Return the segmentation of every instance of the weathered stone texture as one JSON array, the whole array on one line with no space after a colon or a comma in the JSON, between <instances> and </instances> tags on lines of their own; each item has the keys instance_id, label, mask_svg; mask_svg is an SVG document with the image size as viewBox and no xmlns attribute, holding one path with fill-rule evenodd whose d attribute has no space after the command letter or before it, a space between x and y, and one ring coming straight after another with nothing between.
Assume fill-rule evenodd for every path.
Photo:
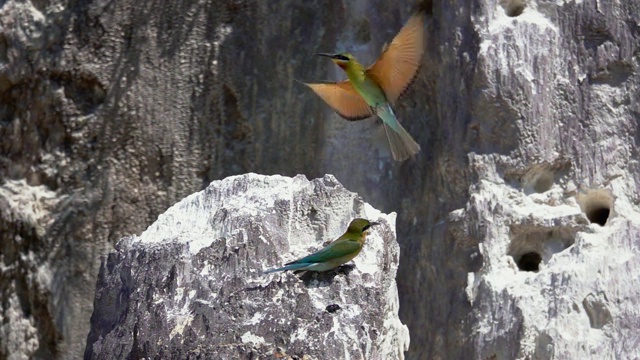
<instances>
[{"instance_id":1,"label":"weathered stone texture","mask_svg":"<svg viewBox=\"0 0 640 360\"><path fill-rule=\"evenodd\" d=\"M172 207L139 237L127 238L119 243L116 252L110 253L101 266L85 359L140 358L202 359L300 358L323 359L401 359L409 344L408 329L400 323L398 316L398 296L395 281L400 249L394 235L395 215L382 214L345 189L331 176L309 181L303 175L292 178L249 174L215 181L203 191L188 197ZM383 223L368 235L363 251L354 260L355 267L324 273L307 273L297 276L290 272L264 275L263 271L315 251L344 232L349 222L356 217L362 217Z\"/></svg>"},{"instance_id":2,"label":"weathered stone texture","mask_svg":"<svg viewBox=\"0 0 640 360\"><path fill-rule=\"evenodd\" d=\"M428 267L422 260L402 259L400 276L405 265L431 270L406 286L416 288L425 283L436 285L402 299L418 298L427 291L450 295L450 303L435 311L416 302L401 301L401 315L411 311L423 314L412 318L441 320L441 327L418 333L416 323L407 321L412 332L412 351L442 358L636 358L639 339L633 330L640 319L640 312L634 309L639 293L632 280L640 271L638 248L640 229L638 148L640 115L638 62L640 51L639 3L635 2L607 3L596 2L492 1L464 5L434 3L434 29L430 56L439 74L434 78L438 90L435 104L444 146L435 146L447 156L436 156L436 163L452 168L452 172L436 172L447 180L467 174L468 193L436 192L445 209L461 200L466 203L441 222L444 212L421 223L432 224L428 243L402 238L403 254L416 247L431 256L439 253L443 258L430 258ZM466 282L466 297L455 288ZM462 135L457 147L450 141ZM400 294L406 295L401 283Z\"/></svg>"},{"instance_id":3,"label":"weathered stone texture","mask_svg":"<svg viewBox=\"0 0 640 360\"><path fill-rule=\"evenodd\" d=\"M319 100L292 80L338 80L339 70L311 55L316 52L349 50L368 64L411 14L415 4L384 1L311 2L261 1L190 1L153 3L141 1L7 1L0 6L0 178L4 181L0 195L1 316L0 355L76 358L82 354L99 260L122 236L139 233L170 205L214 180L248 171L317 177L328 172L379 209L398 212L397 229L403 256L398 272L400 316L412 332L410 358L461 358L489 356L504 343L506 355L559 356L577 344L561 335L551 319L567 305L544 279L564 271L551 265L562 259L578 264L596 255L586 243L607 244L610 258L593 260L603 282L597 287L584 279L592 269L561 280L579 310L571 320L581 334L590 333L595 355L606 356L606 339L638 319L622 281L638 274L634 239L640 202L639 103L640 5L639 1L544 1L540 0L422 1L427 11L427 47L421 73L407 95L396 106L398 118L423 148L416 159L398 165L389 160L380 126L375 121L347 122L338 118ZM521 255L517 249L542 250L540 272L524 276L546 297L535 303L551 325L530 325L534 318L518 305L519 292L492 294L491 274L504 274L493 265ZM500 335L480 331L495 308L480 300L489 298L514 306L500 316ZM538 243L528 249L529 240L550 232L554 244L570 244L564 252ZM610 211L604 228L583 224L581 213L598 219L604 207ZM548 207L519 214L508 212L531 200ZM631 257L618 265L620 254Z\"/></svg>"},{"instance_id":4,"label":"weathered stone texture","mask_svg":"<svg viewBox=\"0 0 640 360\"><path fill-rule=\"evenodd\" d=\"M332 3L306 1L305 5L281 2L197 1L155 3L135 1L5 1L0 6L0 173L4 190L0 196L1 310L4 336L0 336L0 356L79 358L84 350L100 257L112 249L114 243L125 235L142 232L166 208L188 194L200 190L212 180L247 171L288 174L304 173L312 177L319 174L317 155L322 140L324 108L295 84L294 78L320 78L323 72L320 62L309 63L318 48L333 48L336 23L329 20L338 11ZM28 212L45 202L45 215L34 219ZM36 195L28 198L13 191L18 186L21 193Z\"/></svg>"}]
</instances>

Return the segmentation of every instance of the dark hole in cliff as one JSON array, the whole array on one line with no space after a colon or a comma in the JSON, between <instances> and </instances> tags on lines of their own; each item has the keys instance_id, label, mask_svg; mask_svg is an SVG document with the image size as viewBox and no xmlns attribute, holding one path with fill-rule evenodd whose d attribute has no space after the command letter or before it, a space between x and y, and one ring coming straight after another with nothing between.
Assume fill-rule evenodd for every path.
<instances>
[{"instance_id":1,"label":"dark hole in cliff","mask_svg":"<svg viewBox=\"0 0 640 360\"><path fill-rule=\"evenodd\" d=\"M512 258L519 271L536 272L540 271L542 267L546 266L555 254L559 253L571 247L575 242L575 238L576 232L586 225L587 219L580 217L582 227L573 225L558 226L534 225L526 222L522 224L514 224L510 226L510 236L511 242L506 254Z\"/></svg>"},{"instance_id":2,"label":"dark hole in cliff","mask_svg":"<svg viewBox=\"0 0 640 360\"><path fill-rule=\"evenodd\" d=\"M601 226L605 226L611 213L613 206L613 197L610 191L606 190L593 190L583 194L579 195L576 199L582 210L591 223L595 223Z\"/></svg>"},{"instance_id":3,"label":"dark hole in cliff","mask_svg":"<svg viewBox=\"0 0 640 360\"><path fill-rule=\"evenodd\" d=\"M526 271L535 272L539 271L539 266L543 258L538 253L534 252L524 253L517 262L518 268L522 271Z\"/></svg>"},{"instance_id":4,"label":"dark hole in cliff","mask_svg":"<svg viewBox=\"0 0 640 360\"><path fill-rule=\"evenodd\" d=\"M500 3L504 9L507 16L512 17L516 17L522 14L524 10L525 6L525 1L523 0L502 0Z\"/></svg>"},{"instance_id":5,"label":"dark hole in cliff","mask_svg":"<svg viewBox=\"0 0 640 360\"><path fill-rule=\"evenodd\" d=\"M608 219L610 213L610 209L606 207L599 207L601 208L597 208L593 209L586 214L588 219L593 223L598 223L601 227L605 225Z\"/></svg>"},{"instance_id":6,"label":"dark hole in cliff","mask_svg":"<svg viewBox=\"0 0 640 360\"><path fill-rule=\"evenodd\" d=\"M94 113L98 107L103 104L106 98L106 90L96 77L91 74L82 73L78 74L69 72L52 72L50 75L51 80L63 87L65 97L73 102L78 110L84 114Z\"/></svg>"}]
</instances>

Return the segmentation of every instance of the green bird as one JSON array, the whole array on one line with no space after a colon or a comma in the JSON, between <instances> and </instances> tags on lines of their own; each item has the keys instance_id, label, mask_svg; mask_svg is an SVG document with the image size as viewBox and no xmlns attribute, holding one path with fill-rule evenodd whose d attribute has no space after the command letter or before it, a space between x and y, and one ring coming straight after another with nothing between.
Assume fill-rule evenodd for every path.
<instances>
[{"instance_id":1,"label":"green bird","mask_svg":"<svg viewBox=\"0 0 640 360\"><path fill-rule=\"evenodd\" d=\"M366 240L367 231L374 225L379 225L379 223L360 218L357 218L351 221L347 230L344 234L321 250L300 259L288 263L283 267L268 270L263 273L267 274L280 271L293 270L304 270L321 272L333 269L351 260L359 254Z\"/></svg>"},{"instance_id":2,"label":"green bird","mask_svg":"<svg viewBox=\"0 0 640 360\"><path fill-rule=\"evenodd\" d=\"M424 49L424 18L422 14L415 14L404 26L374 64L365 69L351 54L316 54L322 56L329 57L333 62L346 72L348 79L344 81L331 83L304 83L309 87L342 117L349 121L361 120L376 115L381 118L394 160L403 161L419 152L420 147L406 130L399 123L393 111L392 106L403 93L413 80L417 74Z\"/></svg>"}]
</instances>

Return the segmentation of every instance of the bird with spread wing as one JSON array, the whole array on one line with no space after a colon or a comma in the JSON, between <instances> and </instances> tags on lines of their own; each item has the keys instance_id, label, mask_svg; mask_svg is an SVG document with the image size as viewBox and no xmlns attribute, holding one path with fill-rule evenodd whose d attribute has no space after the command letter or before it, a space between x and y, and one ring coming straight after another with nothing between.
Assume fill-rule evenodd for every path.
<instances>
[{"instance_id":1,"label":"bird with spread wing","mask_svg":"<svg viewBox=\"0 0 640 360\"><path fill-rule=\"evenodd\" d=\"M364 119L376 115L381 118L394 160L403 161L419 152L420 147L398 121L393 110L392 106L413 80L417 74L424 49L424 16L420 13L411 17L374 64L365 69L351 54L317 54L329 58L346 72L348 79L340 82L330 83L304 83L310 88L343 118L354 121Z\"/></svg>"}]
</instances>

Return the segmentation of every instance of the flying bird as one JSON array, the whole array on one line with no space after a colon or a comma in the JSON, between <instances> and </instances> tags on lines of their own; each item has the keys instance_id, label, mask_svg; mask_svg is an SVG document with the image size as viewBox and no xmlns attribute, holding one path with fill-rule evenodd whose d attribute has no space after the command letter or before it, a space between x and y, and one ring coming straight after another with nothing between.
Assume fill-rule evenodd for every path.
<instances>
[{"instance_id":1,"label":"flying bird","mask_svg":"<svg viewBox=\"0 0 640 360\"><path fill-rule=\"evenodd\" d=\"M320 272L333 269L351 260L359 254L366 240L367 231L374 225L380 225L376 222L371 222L365 219L358 218L351 221L347 230L344 234L319 251L302 258L286 264L282 267L268 270L263 273L267 274L280 271L293 270L304 270Z\"/></svg>"},{"instance_id":2,"label":"flying bird","mask_svg":"<svg viewBox=\"0 0 640 360\"><path fill-rule=\"evenodd\" d=\"M375 115L381 118L394 160L403 161L419 152L420 147L406 130L399 123L393 111L392 106L403 93L413 80L417 74L424 49L424 16L420 12L410 18L405 25L386 48L375 63L366 69L350 54L316 54L329 58L346 72L348 79L340 82L328 83L304 83L309 87L343 118L353 121L365 119Z\"/></svg>"}]
</instances>

